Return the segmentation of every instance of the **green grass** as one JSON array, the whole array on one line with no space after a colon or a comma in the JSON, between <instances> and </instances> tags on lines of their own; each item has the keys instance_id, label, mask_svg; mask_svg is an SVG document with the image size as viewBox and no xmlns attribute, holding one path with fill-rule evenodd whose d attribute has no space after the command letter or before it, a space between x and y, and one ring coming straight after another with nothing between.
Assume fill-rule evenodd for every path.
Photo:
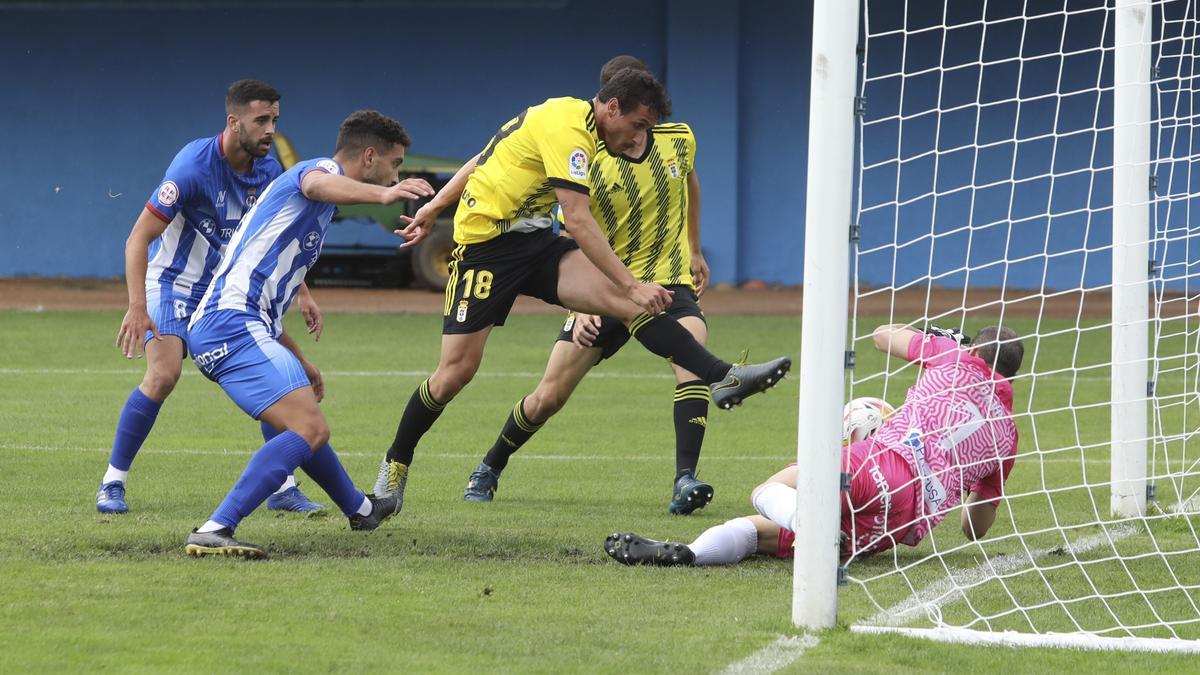
<instances>
[{"instance_id":1,"label":"green grass","mask_svg":"<svg viewBox=\"0 0 1200 675\"><path fill-rule=\"evenodd\" d=\"M714 503L690 519L667 516L674 447L670 419L672 383L664 365L633 344L586 381L566 409L511 461L493 505L462 503L461 488L516 400L536 384L556 328L553 316L515 316L493 336L480 374L418 447L403 514L373 534L352 533L339 515L315 519L256 512L239 527L239 536L269 548L268 562L185 558L183 539L209 515L260 443L257 426L189 364L133 469L129 489L132 513L111 518L95 512L92 496L105 465L117 415L143 364L125 362L111 345L121 315L114 312L36 314L4 312L0 315L0 455L3 459L0 620L0 672L118 668L122 671L585 671L717 671L796 630L790 626L791 565L761 558L731 568L625 569L604 557L600 542L614 529L688 541L706 527L748 513L750 488L795 456L797 376L732 413L712 411L701 467L718 489ZM408 397L436 362L440 316L330 315L322 343L301 342L325 373L332 442L354 478L368 484ZM981 660L995 669L1050 672L1081 668L1187 670L1193 662L1184 657L967 647L853 634L843 628L821 633L821 642L788 669L797 672L919 672L976 670ZM995 533L1090 521L1107 503L1105 454L1069 448L1101 442L1108 429L1106 410L1037 417L1038 447L1066 449L1055 462L1020 462L1009 484L1023 494L1047 485L1078 485L1085 474L1095 487L1056 495L1019 497L1000 515ZM798 352L799 322L795 317L715 317L710 321L714 351L732 355L747 347L756 358ZM1172 571L1188 584L1200 574L1195 558L1148 558L1131 573L1101 562L1053 571L1055 589L1075 589L1091 579L1109 587L1162 585ZM929 563L843 590L839 617L845 627L897 602L945 573ZM1048 377L1018 386L1018 410L1105 401L1108 381ZM970 605L988 615L1047 595L1041 575L1027 573L970 591ZM1044 341L1031 363L1044 370L1107 360L1107 335L1090 333L1079 350L1065 337ZM1122 554L1196 545L1191 522L1171 518L1117 544ZM1055 545L1051 533L951 552L946 564L970 569L987 555ZM851 572L860 581L928 555L929 542L856 563ZM1036 620L1040 630L1069 630L1061 610L1046 610ZM1122 619L1139 620L1148 603L1140 599L1117 602ZM955 522L947 522L936 541L943 548L962 543ZM860 344L859 374L883 367L876 354ZM1185 615L1193 609L1177 597L1161 599L1162 612ZM946 620L970 620L968 602L945 605ZM1094 606L1071 610L1100 626L1106 619ZM903 398L902 373L887 394L894 403ZM1033 422L1021 419L1023 445L1034 440ZM1019 616L999 619L993 626L1020 628ZM878 394L870 380L855 391ZM329 503L310 482L308 494ZM1072 539L1098 531L1082 526Z\"/></svg>"}]
</instances>

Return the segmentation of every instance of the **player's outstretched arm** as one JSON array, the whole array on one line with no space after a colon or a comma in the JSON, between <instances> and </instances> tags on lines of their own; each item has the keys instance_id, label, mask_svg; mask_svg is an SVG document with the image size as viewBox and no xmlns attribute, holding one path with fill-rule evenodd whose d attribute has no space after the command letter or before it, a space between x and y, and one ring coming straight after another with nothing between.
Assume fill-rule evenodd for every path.
<instances>
[{"instance_id":1,"label":"player's outstretched arm","mask_svg":"<svg viewBox=\"0 0 1200 675\"><path fill-rule=\"evenodd\" d=\"M876 349L907 361L909 344L913 338L920 333L902 324L889 324L877 327L873 334L873 341Z\"/></svg>"},{"instance_id":2,"label":"player's outstretched arm","mask_svg":"<svg viewBox=\"0 0 1200 675\"><path fill-rule=\"evenodd\" d=\"M148 249L151 243L163 233L168 225L147 208L143 208L126 241L125 254L125 269L128 297L128 309L121 323L115 344L127 358L141 357L144 349L143 335L150 330L156 339L161 339L154 323L149 316L146 304L145 283L148 265Z\"/></svg>"},{"instance_id":3,"label":"player's outstretched arm","mask_svg":"<svg viewBox=\"0 0 1200 675\"><path fill-rule=\"evenodd\" d=\"M434 195L432 187L422 179L407 179L389 187L385 187L361 182L345 176L314 170L309 172L301 179L301 190L306 198L316 201L340 205L363 204L376 204L389 205L398 201L418 199Z\"/></svg>"},{"instance_id":4,"label":"player's outstretched arm","mask_svg":"<svg viewBox=\"0 0 1200 675\"><path fill-rule=\"evenodd\" d=\"M701 295L707 286L709 277L709 268L702 251L700 240L700 186L694 169L688 176L688 197L687 226L691 258L690 269L693 278L693 282L697 295Z\"/></svg>"},{"instance_id":5,"label":"player's outstretched arm","mask_svg":"<svg viewBox=\"0 0 1200 675\"><path fill-rule=\"evenodd\" d=\"M984 500L979 494L972 492L964 502L961 520L961 525L964 536L971 540L977 540L983 537L994 523L997 511L998 499Z\"/></svg>"},{"instance_id":6,"label":"player's outstretched arm","mask_svg":"<svg viewBox=\"0 0 1200 675\"><path fill-rule=\"evenodd\" d=\"M656 284L641 284L616 256L590 212L588 196L574 190L563 188L555 188L556 195L563 210L564 221L570 224L572 235L587 258L631 300L648 313L655 316L671 305L671 295L667 290Z\"/></svg>"},{"instance_id":7,"label":"player's outstretched arm","mask_svg":"<svg viewBox=\"0 0 1200 675\"><path fill-rule=\"evenodd\" d=\"M477 154L462 166L451 179L428 203L421 207L413 217L401 216L401 220L407 224L404 228L394 230L394 233L406 240L399 248L405 248L415 245L428 234L437 218L445 209L454 204L460 199L469 178L477 164L480 155Z\"/></svg>"}]
</instances>

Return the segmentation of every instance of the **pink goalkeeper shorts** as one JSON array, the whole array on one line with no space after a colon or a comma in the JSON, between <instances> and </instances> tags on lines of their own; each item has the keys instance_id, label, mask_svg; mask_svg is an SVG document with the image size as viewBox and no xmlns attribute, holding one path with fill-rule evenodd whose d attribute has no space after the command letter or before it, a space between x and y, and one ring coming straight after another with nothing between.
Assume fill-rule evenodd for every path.
<instances>
[{"instance_id":1,"label":"pink goalkeeper shorts","mask_svg":"<svg viewBox=\"0 0 1200 675\"><path fill-rule=\"evenodd\" d=\"M874 446L871 439L852 444L843 450L843 462L849 454L849 471L852 477L850 491L843 494L841 517L841 531L844 536L842 555L873 553L889 549L903 537L915 518L919 486L908 463L900 454L880 446ZM776 554L779 558L789 559L793 557L795 536L791 530L781 528L778 539Z\"/></svg>"}]
</instances>

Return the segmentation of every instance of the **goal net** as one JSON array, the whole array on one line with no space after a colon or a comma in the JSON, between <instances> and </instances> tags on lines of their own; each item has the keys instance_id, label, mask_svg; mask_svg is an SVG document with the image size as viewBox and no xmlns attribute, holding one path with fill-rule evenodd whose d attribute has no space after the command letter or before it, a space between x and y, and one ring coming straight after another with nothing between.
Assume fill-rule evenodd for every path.
<instances>
[{"instance_id":1,"label":"goal net","mask_svg":"<svg viewBox=\"0 0 1200 675\"><path fill-rule=\"evenodd\" d=\"M1017 453L994 524L979 541L963 535L960 503L917 544L868 554L852 533L839 561L841 619L863 632L896 631L964 641L1200 651L1200 242L1190 221L1200 192L1197 0L865 1L858 18L853 134L853 204L845 211L849 224L849 304L844 377L829 387L845 387L846 398L875 395L898 407L920 373L918 366L875 349L871 332L883 323L960 328L969 336L984 326L1006 326L1020 334L1026 351L1019 374L1013 379ZM798 578L796 617L823 597ZM802 354L801 467L805 456L805 371L813 369L808 351ZM814 45L814 105L823 61Z\"/></svg>"}]
</instances>

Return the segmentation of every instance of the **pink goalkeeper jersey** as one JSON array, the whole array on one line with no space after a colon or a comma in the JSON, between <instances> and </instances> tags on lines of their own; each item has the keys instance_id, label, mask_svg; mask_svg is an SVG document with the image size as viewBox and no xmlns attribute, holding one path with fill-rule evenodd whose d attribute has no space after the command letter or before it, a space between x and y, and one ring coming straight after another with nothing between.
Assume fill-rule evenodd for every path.
<instances>
[{"instance_id":1,"label":"pink goalkeeper jersey","mask_svg":"<svg viewBox=\"0 0 1200 675\"><path fill-rule=\"evenodd\" d=\"M1011 383L993 372L982 359L974 356L951 339L929 335L916 335L908 346L908 360L922 363L924 369L915 385L908 390L904 404L880 428L872 440L904 456L919 481L923 499L918 499L918 517L903 538L904 544L915 545L961 501L964 486L984 499L998 499L1014 461L1018 436L1012 416L1013 394Z\"/></svg>"}]
</instances>

